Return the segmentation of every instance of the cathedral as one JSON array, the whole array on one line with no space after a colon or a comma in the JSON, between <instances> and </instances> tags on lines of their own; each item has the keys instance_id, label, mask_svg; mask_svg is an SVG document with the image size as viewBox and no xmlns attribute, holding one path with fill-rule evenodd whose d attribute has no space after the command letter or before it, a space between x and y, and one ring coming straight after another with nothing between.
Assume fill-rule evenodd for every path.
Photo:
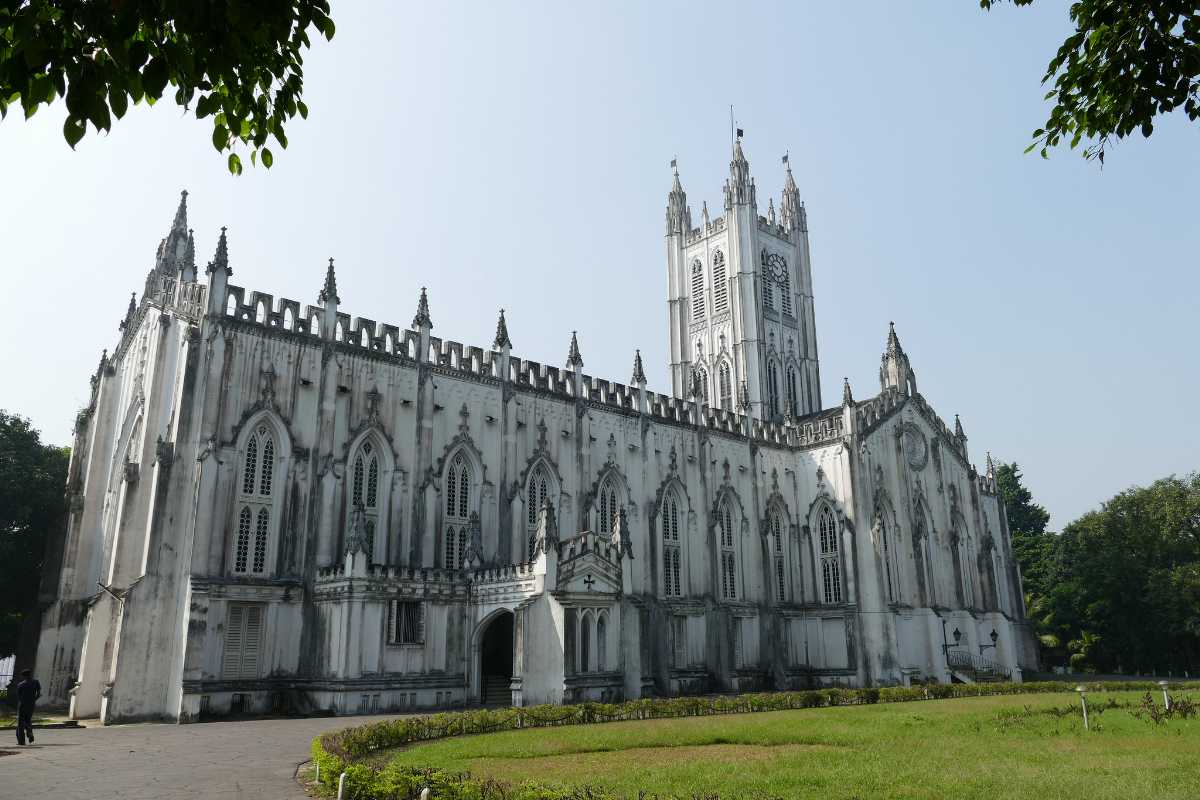
<instances>
[{"instance_id":1,"label":"cathedral","mask_svg":"<svg viewBox=\"0 0 1200 800\"><path fill-rule=\"evenodd\" d=\"M697 227L676 169L665 212L670 396L650 391L639 353L627 384L586 374L581 341L572 333L561 367L515 356L502 311L489 348L433 336L436 301L422 290L407 328L349 315L339 295L332 258L314 306L232 284L236 263L222 228L211 262L198 270L185 192L140 295L131 298L115 348L102 354L76 427L68 481L69 517L47 563L55 595L43 607L36 667L51 701L68 705L73 719L191 721L234 713L367 713L483 704L524 705L722 692L1009 679L1036 666L1036 652L991 459L981 473L972 465L962 424L947 424L918 391L916 373L894 327L883 335L878 388L856 400L847 382L833 404L822 402L806 209L788 166L780 198L762 212L740 138L734 142L721 215L702 209Z\"/></svg>"}]
</instances>

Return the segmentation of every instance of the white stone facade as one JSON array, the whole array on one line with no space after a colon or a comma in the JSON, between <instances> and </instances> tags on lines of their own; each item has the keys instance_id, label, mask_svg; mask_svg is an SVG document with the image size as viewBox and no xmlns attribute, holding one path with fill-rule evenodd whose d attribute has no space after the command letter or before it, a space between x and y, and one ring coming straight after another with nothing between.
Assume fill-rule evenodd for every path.
<instances>
[{"instance_id":1,"label":"white stone facade","mask_svg":"<svg viewBox=\"0 0 1200 800\"><path fill-rule=\"evenodd\" d=\"M100 359L89 407L79 416L69 478L70 517L61 546L57 598L44 612L37 666L51 699L69 703L73 717L188 720L235 711L332 709L341 713L510 701L518 704L824 685L879 685L1020 673L1036 661L1003 511L992 477L971 467L961 426L952 432L917 392L914 374L893 330L882 358L879 395L821 410L806 221L790 171L780 209L761 218L740 143L735 148L724 216L693 230L678 176L669 198L667 231L672 397L647 392L640 356L630 386L587 376L573 336L566 370L514 357L502 317L490 350L436 339L424 291L412 326L404 329L344 314L331 263L316 307L233 286L224 230L205 276L197 275L183 201L140 300L131 302L115 352Z\"/></svg>"}]
</instances>

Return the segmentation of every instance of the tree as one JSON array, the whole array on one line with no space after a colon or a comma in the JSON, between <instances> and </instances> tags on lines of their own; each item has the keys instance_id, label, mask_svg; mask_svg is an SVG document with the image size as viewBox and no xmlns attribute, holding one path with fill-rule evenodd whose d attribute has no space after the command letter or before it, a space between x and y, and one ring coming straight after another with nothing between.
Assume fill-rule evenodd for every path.
<instances>
[{"instance_id":1,"label":"tree","mask_svg":"<svg viewBox=\"0 0 1200 800\"><path fill-rule=\"evenodd\" d=\"M1048 150L1066 140L1073 150L1084 138L1092 142L1082 151L1086 159L1098 158L1101 164L1112 136L1119 140L1139 130L1145 138L1152 134L1155 117L1182 107L1190 121L1200 119L1200 4L1195 0L1077 0L1070 6L1070 17L1076 28L1049 63L1041 83L1053 83L1045 99L1055 101L1045 125L1034 131L1027 152L1040 146L1041 155L1047 158ZM988 10L1005 0L980 0L981 8ZM1030 5L1034 0L1011 0L1016 6Z\"/></svg>"},{"instance_id":2,"label":"tree","mask_svg":"<svg viewBox=\"0 0 1200 800\"><path fill-rule=\"evenodd\" d=\"M1128 489L1066 527L1062 534L1056 581L1049 594L1049 605L1066 636L1073 666L1109 671L1156 670L1195 672L1200 665L1200 473L1183 478L1169 477L1147 487Z\"/></svg>"},{"instance_id":3,"label":"tree","mask_svg":"<svg viewBox=\"0 0 1200 800\"><path fill-rule=\"evenodd\" d=\"M48 0L0 0L0 118L18 102L28 120L41 107L64 97L68 114L62 133L72 149L85 134L89 122L95 130L110 131L114 117L121 120L131 102L153 105L171 85L175 101L200 119L212 117L212 143L219 152L229 151L227 166L234 175L242 172L242 158L234 151L239 142L249 148L250 161L270 168L274 157L267 144L270 137L286 149L285 123L297 114L306 119L308 110L301 98L303 88L302 51L310 47L309 28L331 39L335 32L327 0L111 0L104 2Z\"/></svg>"},{"instance_id":4,"label":"tree","mask_svg":"<svg viewBox=\"0 0 1200 800\"><path fill-rule=\"evenodd\" d=\"M26 419L0 410L0 658L15 653L24 611L30 607L38 592L40 571L48 536L61 521L66 508L65 493L70 449L41 444L40 435Z\"/></svg>"},{"instance_id":5,"label":"tree","mask_svg":"<svg viewBox=\"0 0 1200 800\"><path fill-rule=\"evenodd\" d=\"M1050 515L1044 507L1034 502L1030 490L1024 486L1018 463L1009 464L1003 462L996 467L995 476L999 493L1004 504L1006 516L1012 539L1014 554L1021 568L1025 591L1041 598L1052 581L1055 535L1045 531Z\"/></svg>"}]
</instances>

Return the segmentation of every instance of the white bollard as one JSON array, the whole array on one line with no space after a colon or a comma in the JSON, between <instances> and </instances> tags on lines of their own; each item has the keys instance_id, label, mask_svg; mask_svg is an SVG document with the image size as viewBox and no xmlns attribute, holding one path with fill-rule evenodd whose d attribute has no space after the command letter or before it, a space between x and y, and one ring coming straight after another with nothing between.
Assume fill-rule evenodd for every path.
<instances>
[{"instance_id":1,"label":"white bollard","mask_svg":"<svg viewBox=\"0 0 1200 800\"><path fill-rule=\"evenodd\" d=\"M1085 690L1083 686L1076 686L1076 691L1078 692L1081 699L1082 706L1083 722L1085 730L1089 730L1089 724Z\"/></svg>"},{"instance_id":2,"label":"white bollard","mask_svg":"<svg viewBox=\"0 0 1200 800\"><path fill-rule=\"evenodd\" d=\"M338 785L337 800L345 800L345 782L347 776L345 772L342 772L339 777Z\"/></svg>"},{"instance_id":3,"label":"white bollard","mask_svg":"<svg viewBox=\"0 0 1200 800\"><path fill-rule=\"evenodd\" d=\"M315 780L318 784L320 781L320 765L318 760L315 764Z\"/></svg>"},{"instance_id":4,"label":"white bollard","mask_svg":"<svg viewBox=\"0 0 1200 800\"><path fill-rule=\"evenodd\" d=\"M430 794L430 788L425 786L422 790L419 796L419 800L429 800Z\"/></svg>"},{"instance_id":5,"label":"white bollard","mask_svg":"<svg viewBox=\"0 0 1200 800\"><path fill-rule=\"evenodd\" d=\"M1162 690L1164 701L1164 706L1166 711L1170 711L1170 700L1168 692L1168 681L1163 680L1158 682Z\"/></svg>"}]
</instances>

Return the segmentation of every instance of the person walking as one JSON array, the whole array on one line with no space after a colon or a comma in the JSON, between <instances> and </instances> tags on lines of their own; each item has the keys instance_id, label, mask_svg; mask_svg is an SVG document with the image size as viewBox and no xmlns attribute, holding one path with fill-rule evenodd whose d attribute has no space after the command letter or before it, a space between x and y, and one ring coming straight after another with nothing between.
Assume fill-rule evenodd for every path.
<instances>
[{"instance_id":1,"label":"person walking","mask_svg":"<svg viewBox=\"0 0 1200 800\"><path fill-rule=\"evenodd\" d=\"M31 745L34 741L32 721L36 701L41 696L41 687L39 682L32 677L32 671L24 668L21 672L22 681L15 688L18 702L18 715L16 732L18 744L22 746L26 744L26 737Z\"/></svg>"}]
</instances>

